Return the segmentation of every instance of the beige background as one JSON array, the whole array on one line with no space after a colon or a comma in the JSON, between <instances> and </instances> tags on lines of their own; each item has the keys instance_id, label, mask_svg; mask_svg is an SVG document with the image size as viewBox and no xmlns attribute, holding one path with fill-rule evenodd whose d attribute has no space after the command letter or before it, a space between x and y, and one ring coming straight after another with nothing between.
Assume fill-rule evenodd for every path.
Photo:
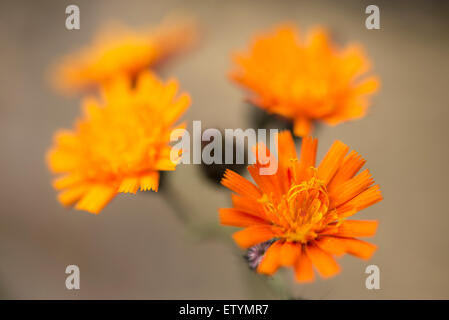
<instances>
[{"instance_id":1,"label":"beige background","mask_svg":"<svg viewBox=\"0 0 449 320\"><path fill-rule=\"evenodd\" d=\"M193 104L186 116L187 121L202 120L203 126L227 128L248 127L248 107L242 103L243 93L227 80L231 51L245 46L253 33L288 19L303 27L321 24L331 29L335 39L341 43L356 40L364 44L382 81L382 88L367 118L333 128L323 126L317 133L320 140L319 153L321 157L334 139L341 139L368 159L368 167L381 187L385 200L361 213L360 217L380 219L380 229L373 241L379 245L379 250L369 263L347 256L340 260L344 271L335 278L306 285L295 285L289 272L286 277L296 295L306 298L328 299L341 298L386 299L449 298L448 170L447 127L449 92L447 85L449 44L448 39L447 4L439 1L373 1L381 7L381 30L371 31L364 28L366 1L102 1L6 1L0 3L0 171L0 298L78 299L103 298L278 298L262 286L248 288L247 283L257 279L248 273L238 251L232 243L215 242L194 238L176 218L164 198L156 194L120 195L98 216L65 209L58 204L44 160L44 155L57 128L69 127L78 112L79 98L65 98L53 92L44 79L48 66L58 57L87 43L95 30L109 19L120 20L135 27L156 23L167 13L176 9L193 13L202 25L203 37L197 49L163 69L163 77L173 75L179 78L183 88L191 93ZM229 205L229 193L203 180L195 166L183 166L169 177L195 219L217 226L217 208ZM65 266L76 263L81 268L81 291L68 291L65 287ZM65 6L78 3L81 11L81 31L65 30ZM365 290L365 266L375 264L381 268L381 289L376 291Z\"/></svg>"}]
</instances>

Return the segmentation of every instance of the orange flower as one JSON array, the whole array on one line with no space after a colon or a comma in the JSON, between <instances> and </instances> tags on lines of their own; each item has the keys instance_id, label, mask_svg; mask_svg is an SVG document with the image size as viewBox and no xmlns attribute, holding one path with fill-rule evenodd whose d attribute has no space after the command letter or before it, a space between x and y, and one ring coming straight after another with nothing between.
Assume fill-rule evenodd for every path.
<instances>
[{"instance_id":1,"label":"orange flower","mask_svg":"<svg viewBox=\"0 0 449 320\"><path fill-rule=\"evenodd\" d=\"M155 66L159 62L191 45L196 36L196 27L192 21L185 19L171 19L164 21L161 25L154 29L138 32L121 25L113 25L105 26L103 31L98 34L91 45L74 54L64 57L54 70L53 81L55 86L65 92L74 92L90 88L100 84L105 84L118 74L122 73L130 76L134 76L144 69Z\"/></svg>"},{"instance_id":2,"label":"orange flower","mask_svg":"<svg viewBox=\"0 0 449 320\"><path fill-rule=\"evenodd\" d=\"M305 136L311 133L312 121L319 120L332 125L348 120L363 117L369 104L369 96L377 90L379 83L377 77L371 76L360 79L371 67L360 46L352 45L342 50L338 50L330 41L325 31L321 29L312 30L305 41L301 41L295 29L290 26L281 26L271 33L259 36L253 42L249 52L245 54L241 53L234 56L234 60L237 65L235 69L231 74L231 78L245 88L251 91L249 101L270 113L281 115L294 121L294 132L296 136Z\"/></svg>"},{"instance_id":3,"label":"orange flower","mask_svg":"<svg viewBox=\"0 0 449 320\"><path fill-rule=\"evenodd\" d=\"M170 134L176 121L190 104L190 96L184 93L179 98L175 98L178 88L177 81L173 80L163 83L149 72L144 72L138 77L135 89L128 78L120 77L103 88L104 104L93 98L86 99L83 104L85 115L76 122L75 128L71 131L61 131L56 134L54 145L48 154L49 169L54 173L63 175L54 182L55 189L60 190L59 201L64 205L76 204L76 209L97 213L119 192L128 193L136 193L140 187L140 191L151 190L158 191L159 171L175 170L176 164L170 160Z\"/></svg>"},{"instance_id":4,"label":"orange flower","mask_svg":"<svg viewBox=\"0 0 449 320\"><path fill-rule=\"evenodd\" d=\"M318 167L314 166L318 140L308 137L303 139L300 158L297 157L294 143L289 130L278 134L278 171L273 175L261 175L259 169L263 167L259 161L247 168L256 184L252 183L234 172L229 170L225 173L222 184L236 193L232 195L233 208L219 209L220 222L224 225L246 228L235 233L232 237L241 248L248 248L272 240L258 267L257 272L271 275L280 267L294 267L298 282L314 280L313 265L322 277L330 277L341 271L334 257L347 253L365 259L371 258L377 246L355 238L374 236L377 226L377 221L362 221L345 219L382 199L379 188L374 182L368 170L357 173L366 162L354 151L348 152L349 148L339 140L334 143ZM259 145L263 152L268 152L263 145Z\"/></svg>"}]
</instances>

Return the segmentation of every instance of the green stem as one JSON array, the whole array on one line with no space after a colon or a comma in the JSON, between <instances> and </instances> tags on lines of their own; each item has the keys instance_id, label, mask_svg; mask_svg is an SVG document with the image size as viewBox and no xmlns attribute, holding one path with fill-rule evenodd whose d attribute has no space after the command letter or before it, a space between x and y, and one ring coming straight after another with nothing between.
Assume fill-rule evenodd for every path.
<instances>
[{"instance_id":1,"label":"green stem","mask_svg":"<svg viewBox=\"0 0 449 320\"><path fill-rule=\"evenodd\" d=\"M193 222L191 218L192 214L187 200L180 196L180 193L176 191L167 179L164 182L163 188L160 189L160 193L165 199L172 209L173 212L182 224L184 224L193 235L201 240L217 240L222 241L228 245L233 244L229 239L229 234L222 230L226 230L219 225L201 224ZM256 294L263 287L271 292L272 296L281 299L290 299L291 295L285 283L285 280L278 277L268 277L255 273L249 276L248 283L251 294ZM242 253L233 245L233 251L240 255Z\"/></svg>"},{"instance_id":2,"label":"green stem","mask_svg":"<svg viewBox=\"0 0 449 320\"><path fill-rule=\"evenodd\" d=\"M169 181L164 181L163 189L162 187L160 192L163 196L172 209L173 212L180 222L187 226L193 235L201 240L220 240L222 241L228 239L228 234L222 231L219 225L203 224L198 223L193 221L192 218L193 214L189 208L191 208L188 201L181 196L171 185Z\"/></svg>"}]
</instances>

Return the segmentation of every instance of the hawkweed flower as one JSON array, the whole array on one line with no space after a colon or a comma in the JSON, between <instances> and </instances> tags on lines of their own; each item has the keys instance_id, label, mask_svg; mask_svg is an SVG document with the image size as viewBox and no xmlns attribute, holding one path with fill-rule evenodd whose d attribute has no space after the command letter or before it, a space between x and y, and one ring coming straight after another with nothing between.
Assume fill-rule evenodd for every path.
<instances>
[{"instance_id":1,"label":"hawkweed flower","mask_svg":"<svg viewBox=\"0 0 449 320\"><path fill-rule=\"evenodd\" d=\"M317 28L312 30L305 39L300 38L295 28L291 26L282 26L269 33L260 35L254 39L248 53L236 53L233 58L235 67L231 74L232 79L250 92L248 99L251 103L265 110L269 113L279 115L293 121L293 131L296 136L305 136L310 134L314 121L322 121L328 124L333 125L349 120L363 117L370 103L369 98L378 89L379 81L375 76L365 76L370 69L370 63L359 45L351 45L343 49L338 49L330 40L324 29Z\"/></svg>"},{"instance_id":2,"label":"hawkweed flower","mask_svg":"<svg viewBox=\"0 0 449 320\"><path fill-rule=\"evenodd\" d=\"M126 193L135 193L139 190L158 190L159 171L175 170L177 162L170 159L171 148L169 144L171 131L177 128L174 124L190 104L190 97L185 92L177 98L178 85L176 79L164 83L151 73L147 71L140 74L134 87L128 77L119 77L103 88L104 101L101 102L94 98L87 98L83 104L84 114L75 124L73 130L64 130L56 133L53 146L48 153L48 162L50 171L61 176L54 181L55 189L60 190L59 201L64 205L75 205L76 209L97 213L119 192Z\"/></svg>"},{"instance_id":3,"label":"hawkweed flower","mask_svg":"<svg viewBox=\"0 0 449 320\"><path fill-rule=\"evenodd\" d=\"M358 173L365 162L356 151L349 152L349 147L339 141L335 142L319 165L315 165L317 140L309 137L303 139L300 157L297 157L294 142L289 130L278 135L278 171L273 175L261 175L259 170L265 166L258 161L247 168L256 184L229 170L225 173L222 184L236 193L232 195L233 208L219 209L220 224L245 228L233 234L233 238L239 246L246 249L256 245L272 241L257 267L257 272L270 275L276 272L279 267L294 267L297 282L313 281L314 277L313 265L322 277L330 277L339 272L340 268L334 258L347 253L363 259L370 259L377 246L356 238L373 236L377 228L377 221L346 220L350 216L382 199L379 187L375 184L368 169ZM258 144L259 152L269 153L263 144ZM277 161L270 154L271 161Z\"/></svg>"},{"instance_id":4,"label":"hawkweed flower","mask_svg":"<svg viewBox=\"0 0 449 320\"><path fill-rule=\"evenodd\" d=\"M90 45L77 52L62 58L53 70L53 85L64 92L77 92L104 84L111 80L118 74L123 74L133 77L146 68L154 67L161 62L190 46L196 38L196 26L193 21L185 18L168 18L155 28L138 31L119 24L111 24L104 27L96 36Z\"/></svg>"}]
</instances>

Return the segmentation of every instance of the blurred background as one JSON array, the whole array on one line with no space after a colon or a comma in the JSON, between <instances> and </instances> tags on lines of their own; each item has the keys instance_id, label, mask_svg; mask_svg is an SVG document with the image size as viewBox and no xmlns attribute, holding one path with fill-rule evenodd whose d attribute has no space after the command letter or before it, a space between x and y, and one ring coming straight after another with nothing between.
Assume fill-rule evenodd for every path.
<instances>
[{"instance_id":1,"label":"blurred background","mask_svg":"<svg viewBox=\"0 0 449 320\"><path fill-rule=\"evenodd\" d=\"M79 97L66 98L53 91L46 80L48 68L57 58L89 43L96 30L106 21L117 20L136 28L156 24L171 11L183 11L195 16L200 24L202 36L198 46L163 69L161 77L178 76L182 88L191 94L193 103L184 120L202 120L203 127L226 128L249 128L249 107L243 103L244 93L227 79L232 51L246 47L253 34L284 21L292 21L302 29L317 25L327 26L338 44L356 41L364 45L383 84L367 117L332 128L322 125L316 133L319 138L319 160L335 139L340 139L363 155L386 199L360 213L360 218L380 220L379 230L373 241L380 248L369 262L346 256L341 259L342 273L329 280L319 280L311 284L297 285L288 271L283 275L296 297L320 299L449 299L449 258L448 161L449 71L448 2L438 1L231 1L190 0L186 1L89 0L53 1L3 0L0 4L0 171L0 299L210 299L279 298L250 273L240 252L230 240L226 243L194 237L175 216L169 203L159 194L120 195L97 216L88 213L65 209L57 202L45 161L45 154L51 144L53 132L59 128L70 128L79 111ZM230 206L230 193L205 180L197 166L182 165L168 177L194 220L218 227L217 208ZM68 31L65 27L65 7L74 3L80 7L81 30ZM65 288L66 265L79 265L81 274L81 289L69 291ZM380 290L366 290L364 269L371 264L378 265L381 273ZM367 30L365 9L371 3L380 7L381 30Z\"/></svg>"}]
</instances>

